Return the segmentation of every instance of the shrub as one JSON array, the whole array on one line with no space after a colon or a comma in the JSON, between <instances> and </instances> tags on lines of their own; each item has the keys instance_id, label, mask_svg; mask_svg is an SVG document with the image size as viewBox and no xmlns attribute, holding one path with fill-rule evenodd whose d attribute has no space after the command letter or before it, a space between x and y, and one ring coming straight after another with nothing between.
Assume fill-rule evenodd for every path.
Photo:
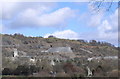
<instances>
[{"instance_id":1,"label":"shrub","mask_svg":"<svg viewBox=\"0 0 120 79\"><path fill-rule=\"evenodd\" d=\"M13 70L12 72L12 70L8 68L4 68L3 72L2 70L2 75L12 75Z\"/></svg>"}]
</instances>

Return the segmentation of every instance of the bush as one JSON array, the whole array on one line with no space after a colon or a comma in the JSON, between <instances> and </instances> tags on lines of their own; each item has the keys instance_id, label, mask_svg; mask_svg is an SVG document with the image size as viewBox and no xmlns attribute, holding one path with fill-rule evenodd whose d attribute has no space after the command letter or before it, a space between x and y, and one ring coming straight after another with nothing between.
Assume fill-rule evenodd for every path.
<instances>
[{"instance_id":1,"label":"bush","mask_svg":"<svg viewBox=\"0 0 120 79\"><path fill-rule=\"evenodd\" d=\"M21 65L17 67L14 72L14 75L25 75L26 76L31 74L31 72L29 68L29 67L22 65L24 66Z\"/></svg>"},{"instance_id":2,"label":"bush","mask_svg":"<svg viewBox=\"0 0 120 79\"><path fill-rule=\"evenodd\" d=\"M55 36L51 35L49 36L47 37L49 38L55 38Z\"/></svg>"},{"instance_id":3,"label":"bush","mask_svg":"<svg viewBox=\"0 0 120 79\"><path fill-rule=\"evenodd\" d=\"M2 75L12 75L13 70L12 72L12 70L8 68L4 68L3 72L2 70Z\"/></svg>"}]
</instances>

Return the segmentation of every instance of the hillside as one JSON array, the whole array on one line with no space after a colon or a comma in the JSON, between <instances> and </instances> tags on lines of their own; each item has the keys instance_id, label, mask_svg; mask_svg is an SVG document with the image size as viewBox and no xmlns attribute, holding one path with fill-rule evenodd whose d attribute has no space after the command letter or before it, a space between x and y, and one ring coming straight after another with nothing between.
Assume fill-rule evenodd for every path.
<instances>
[{"instance_id":1,"label":"hillside","mask_svg":"<svg viewBox=\"0 0 120 79\"><path fill-rule=\"evenodd\" d=\"M83 49L93 52L92 55L92 56L96 55L94 56L116 56L117 54L117 48L113 46L108 43L108 44L106 43L94 42L94 39L93 42L89 42L89 43L83 40L69 40L56 38L52 37L48 38L36 37L26 37L22 35L16 34L14 35L4 35L2 36L3 50L4 48L11 50L12 52L12 50L8 48L12 48L14 47L18 49L19 50L24 51L28 54L36 55L38 53L42 53L39 51L50 49L48 48L61 47L71 47L71 48L75 54L87 55L87 54L91 55L90 54L82 50ZM7 51L9 50L4 50ZM4 53L3 54L4 56Z\"/></svg>"},{"instance_id":2,"label":"hillside","mask_svg":"<svg viewBox=\"0 0 120 79\"><path fill-rule=\"evenodd\" d=\"M98 65L102 66L104 68L103 66L105 66L108 68L112 68L110 69L105 71L105 73L111 71L115 69L117 69L117 63L116 59L118 55L118 49L119 48L115 47L109 43L105 42L98 42L94 40L92 40L89 42L82 40L77 40L61 39L51 36L49 38L37 37L27 37L20 34L9 35L5 34L3 35L2 36L2 49L3 65L3 69L6 68L10 68L14 69L18 67L20 65L28 64L29 65L34 65L38 64L38 60L41 64L42 61L44 64L37 65L40 66L40 67L48 63L49 63L53 66L49 66L50 68L46 70L50 71L55 69L52 67L58 65L56 64L64 63L64 66L67 66L65 65L67 61L71 62L74 66L75 64L75 68L81 69L85 72L84 68L81 67L83 67L82 64L86 67L88 66L91 70L97 68ZM109 67L104 63L107 62L110 60L112 61L109 63L110 67ZM87 74L89 73L81 73L79 74L84 74L84 76L91 76ZM88 63L92 61L92 62L94 64ZM60 75L60 73L63 71L58 71ZM98 74L103 76L105 76L102 74ZM71 75L71 73L66 74L69 75L67 74ZM75 70L75 72L79 72L77 71ZM12 63L12 64L10 63L11 61ZM70 67L66 68L69 69L69 68ZM43 72L38 72L41 73ZM73 72L72 70L71 72ZM45 74L44 76L46 76ZM63 74L62 76L64 76ZM95 76L97 76L96 74ZM108 76L107 74L106 76ZM54 60L56 61L53 61ZM58 63L59 62L61 63ZM100 64L101 63L103 64ZM10 67L11 66L13 67ZM94 67L95 66L97 67Z\"/></svg>"}]
</instances>

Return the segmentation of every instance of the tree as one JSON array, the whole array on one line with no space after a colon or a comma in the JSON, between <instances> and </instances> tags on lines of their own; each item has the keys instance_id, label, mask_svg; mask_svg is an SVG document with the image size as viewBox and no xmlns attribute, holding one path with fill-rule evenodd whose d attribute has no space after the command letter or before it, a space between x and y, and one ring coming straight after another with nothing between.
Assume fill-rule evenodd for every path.
<instances>
[{"instance_id":1,"label":"tree","mask_svg":"<svg viewBox=\"0 0 120 79\"><path fill-rule=\"evenodd\" d=\"M47 37L49 38L55 38L55 36L51 35L49 36Z\"/></svg>"},{"instance_id":2,"label":"tree","mask_svg":"<svg viewBox=\"0 0 120 79\"><path fill-rule=\"evenodd\" d=\"M108 11L106 12L112 11L112 7L114 6L114 7L118 8L120 4L120 2L118 2L118 5L112 5L114 4L114 0L112 0L108 2L106 1L108 0L100 0L102 1L94 0L90 0L90 3L94 11L98 12L104 8L106 10L104 11Z\"/></svg>"},{"instance_id":3,"label":"tree","mask_svg":"<svg viewBox=\"0 0 120 79\"><path fill-rule=\"evenodd\" d=\"M37 68L35 65L30 65L30 72L33 73L39 72L38 66Z\"/></svg>"},{"instance_id":4,"label":"tree","mask_svg":"<svg viewBox=\"0 0 120 79\"><path fill-rule=\"evenodd\" d=\"M12 75L12 70L8 68L4 68L3 72L2 70L2 75Z\"/></svg>"},{"instance_id":5,"label":"tree","mask_svg":"<svg viewBox=\"0 0 120 79\"><path fill-rule=\"evenodd\" d=\"M30 69L30 68L24 65L21 65L17 67L14 72L14 75L25 75L26 76L31 74Z\"/></svg>"},{"instance_id":6,"label":"tree","mask_svg":"<svg viewBox=\"0 0 120 79\"><path fill-rule=\"evenodd\" d=\"M98 44L97 43L96 40L91 40L89 43L94 46Z\"/></svg>"},{"instance_id":7,"label":"tree","mask_svg":"<svg viewBox=\"0 0 120 79\"><path fill-rule=\"evenodd\" d=\"M87 41L85 40L76 40L82 43L87 43Z\"/></svg>"}]
</instances>

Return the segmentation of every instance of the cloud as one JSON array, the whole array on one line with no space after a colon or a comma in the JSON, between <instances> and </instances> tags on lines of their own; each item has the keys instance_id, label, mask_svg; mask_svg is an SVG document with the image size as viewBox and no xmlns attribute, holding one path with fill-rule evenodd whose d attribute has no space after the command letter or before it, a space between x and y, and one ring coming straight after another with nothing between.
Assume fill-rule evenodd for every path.
<instances>
[{"instance_id":1,"label":"cloud","mask_svg":"<svg viewBox=\"0 0 120 79\"><path fill-rule=\"evenodd\" d=\"M103 15L103 13L97 13L99 14L95 14L91 16L90 15L89 22L88 26L97 27L100 23L102 19Z\"/></svg>"},{"instance_id":2,"label":"cloud","mask_svg":"<svg viewBox=\"0 0 120 79\"><path fill-rule=\"evenodd\" d=\"M66 21L67 20L72 17L74 16L74 10L70 9L69 7L65 7L65 8L58 9L58 10L54 12L49 14L45 14L43 15L39 18L40 22L40 25L45 26L50 26L61 25L63 22L63 25Z\"/></svg>"},{"instance_id":3,"label":"cloud","mask_svg":"<svg viewBox=\"0 0 120 79\"><path fill-rule=\"evenodd\" d=\"M94 4L93 6L94 2L90 2L88 5L88 11L80 16L81 17L80 21L81 20L85 19L87 21L84 21L88 23L85 23L88 25L86 26L93 27L99 27L97 26L101 24L101 20L102 20L105 13L105 12L104 8L101 8L100 11L96 11L95 8Z\"/></svg>"},{"instance_id":4,"label":"cloud","mask_svg":"<svg viewBox=\"0 0 120 79\"><path fill-rule=\"evenodd\" d=\"M112 38L115 38L116 35L113 34L115 34L118 33L118 9L114 12L115 13L109 16L108 19L106 19L102 21L101 24L98 26L99 35L100 35L100 37L102 37L102 38L108 38L111 37L111 40ZM113 35L114 35L114 36ZM117 37L116 38L117 38Z\"/></svg>"},{"instance_id":5,"label":"cloud","mask_svg":"<svg viewBox=\"0 0 120 79\"><path fill-rule=\"evenodd\" d=\"M112 27L109 23L108 20L104 20L100 26L99 25L98 30L100 33L104 33L105 32L106 33L110 31L111 29L112 31ZM102 36L104 36L103 34Z\"/></svg>"},{"instance_id":6,"label":"cloud","mask_svg":"<svg viewBox=\"0 0 120 79\"><path fill-rule=\"evenodd\" d=\"M14 18L20 14L18 13L20 13L30 8L36 10L37 10L42 13L42 12L46 11L50 11L48 10L52 9L52 6L53 8L55 4L53 3L46 3L48 2L44 3L43 2L39 3L33 2L34 3L26 2L2 2L1 4L0 2L0 7L2 7L2 13L1 11L2 16L0 16L0 19L5 20L9 20Z\"/></svg>"},{"instance_id":7,"label":"cloud","mask_svg":"<svg viewBox=\"0 0 120 79\"><path fill-rule=\"evenodd\" d=\"M75 15L75 10L70 9L72 8L67 7L61 8L54 10L53 6L54 7L57 6L56 3L52 3L42 2L38 3L34 2L30 3L28 2L24 3L16 2L4 2L6 3L1 3L0 7L2 7L2 11L0 15L1 15L0 18L1 19L5 21L6 21L6 22L5 26L9 27L13 29L17 28L32 27L39 27L44 26L42 27L47 26L48 28L48 26L52 27L57 26L55 27L59 27L63 26L62 27L66 26L67 22L68 20L69 22L69 19L74 17Z\"/></svg>"},{"instance_id":8,"label":"cloud","mask_svg":"<svg viewBox=\"0 0 120 79\"><path fill-rule=\"evenodd\" d=\"M118 9L116 9L114 13L110 15L107 19L102 20L100 25L97 27L98 35L99 39L101 40L105 40L112 43L112 44L116 44L117 46L118 42Z\"/></svg>"},{"instance_id":9,"label":"cloud","mask_svg":"<svg viewBox=\"0 0 120 79\"><path fill-rule=\"evenodd\" d=\"M16 20L11 23L13 25L10 25L18 28L21 27L28 26L31 27L29 26L33 27L38 26L36 27L47 26L52 26L50 27L58 26L56 27L61 26L65 24L66 24L67 20L69 20L69 18L71 18L75 16L74 10L73 10L68 7L63 7L65 8L61 8L55 11L50 13L46 13L42 14L36 10L32 9L28 9L23 12L21 12L21 13L16 19Z\"/></svg>"},{"instance_id":10,"label":"cloud","mask_svg":"<svg viewBox=\"0 0 120 79\"><path fill-rule=\"evenodd\" d=\"M3 19L9 19L14 15L15 11L15 10L18 6L17 7L17 3L0 3L0 7L3 9L1 11L3 12L0 12L1 14L0 13L0 17L3 21Z\"/></svg>"},{"instance_id":11,"label":"cloud","mask_svg":"<svg viewBox=\"0 0 120 79\"><path fill-rule=\"evenodd\" d=\"M109 42L116 45L118 44L118 9L117 9L114 11L115 12L106 16L104 10L101 12L100 11L98 15L97 13L94 15L92 15L89 13L84 14L84 18L83 16L81 20L85 20L86 26L88 26L85 28L89 28L88 27L91 28L95 29L96 30L89 32L91 31L84 33L82 33L81 38L84 39L91 40L93 39L103 41Z\"/></svg>"},{"instance_id":12,"label":"cloud","mask_svg":"<svg viewBox=\"0 0 120 79\"><path fill-rule=\"evenodd\" d=\"M59 38L70 39L79 39L79 37L78 33L75 32L71 30L65 30L63 31L57 31L51 34L47 34L44 36L45 38L51 35L52 35Z\"/></svg>"},{"instance_id":13,"label":"cloud","mask_svg":"<svg viewBox=\"0 0 120 79\"><path fill-rule=\"evenodd\" d=\"M101 24L101 20L103 19L104 14L104 10L102 10L98 12L93 12L93 10L88 10L88 11L84 13L79 15L78 21L82 22L82 23L86 24L86 26L91 27L95 28L93 27L99 27L97 26ZM85 20L85 21L84 22L84 20Z\"/></svg>"},{"instance_id":14,"label":"cloud","mask_svg":"<svg viewBox=\"0 0 120 79\"><path fill-rule=\"evenodd\" d=\"M2 32L7 30L7 29L1 22L0 25L0 33L4 33Z\"/></svg>"},{"instance_id":15,"label":"cloud","mask_svg":"<svg viewBox=\"0 0 120 79\"><path fill-rule=\"evenodd\" d=\"M93 26L97 26L94 28L98 29L96 31L96 34L95 34L91 37L99 40L103 40L113 43L111 44L116 44L117 46L118 41L117 43L118 37L118 9L115 10L115 12L107 16L106 17L104 8L101 8L102 10L101 9L99 13L95 12L94 11L95 15L94 15L89 16L88 14L89 18L90 21L88 21L89 27L90 25L92 29ZM88 8L92 11L93 11L93 7L88 6Z\"/></svg>"},{"instance_id":16,"label":"cloud","mask_svg":"<svg viewBox=\"0 0 120 79\"><path fill-rule=\"evenodd\" d=\"M0 34L2 32L2 28L3 28L2 24L0 24Z\"/></svg>"}]
</instances>

